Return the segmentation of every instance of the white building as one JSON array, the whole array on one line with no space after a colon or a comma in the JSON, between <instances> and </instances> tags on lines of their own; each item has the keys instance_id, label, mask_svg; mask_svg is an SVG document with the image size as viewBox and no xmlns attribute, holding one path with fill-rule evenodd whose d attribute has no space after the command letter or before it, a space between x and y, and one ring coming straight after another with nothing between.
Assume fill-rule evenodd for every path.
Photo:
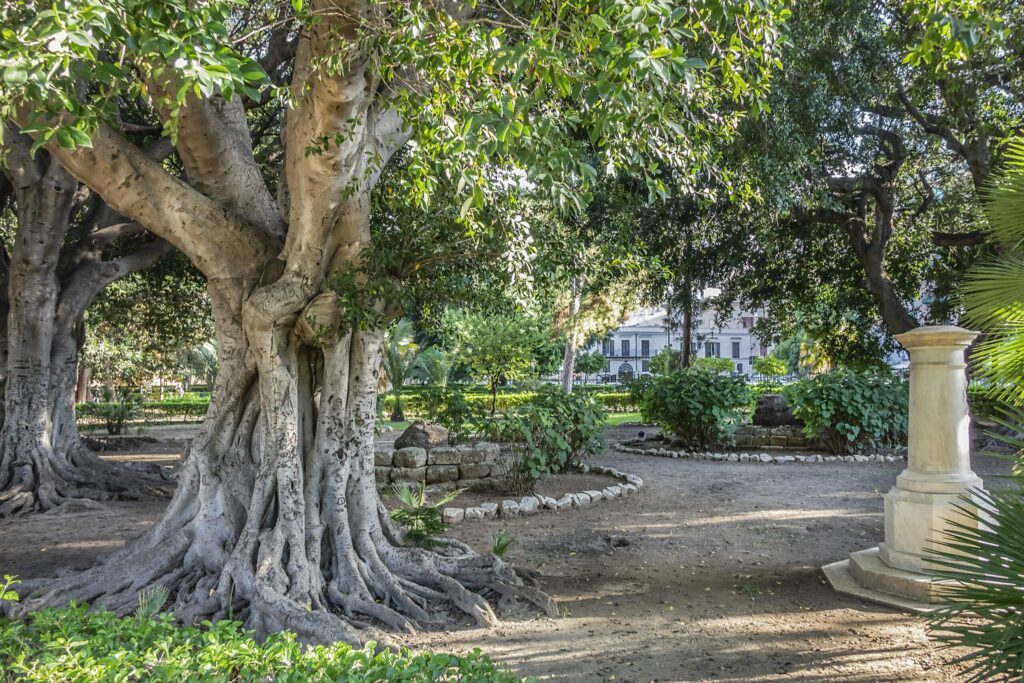
<instances>
[{"instance_id":1,"label":"white building","mask_svg":"<svg viewBox=\"0 0 1024 683\"><path fill-rule=\"evenodd\" d=\"M599 351L609 360L606 372L618 379L649 374L651 359L666 346L679 350L682 331L678 324L669 325L665 309L643 309L631 315L621 327L593 345L588 351ZM714 357L731 359L735 365L735 372L747 375L751 374L754 358L767 356L772 348L756 338L751 331L760 314L737 310L720 326L716 323L716 311L710 310L702 312L691 335L691 352L693 358Z\"/></svg>"}]
</instances>

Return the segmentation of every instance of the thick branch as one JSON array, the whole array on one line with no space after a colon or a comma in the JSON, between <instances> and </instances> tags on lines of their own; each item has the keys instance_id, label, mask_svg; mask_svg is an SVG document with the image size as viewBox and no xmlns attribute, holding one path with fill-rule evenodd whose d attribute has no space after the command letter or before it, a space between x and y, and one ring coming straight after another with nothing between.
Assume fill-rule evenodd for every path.
<instances>
[{"instance_id":1,"label":"thick branch","mask_svg":"<svg viewBox=\"0 0 1024 683\"><path fill-rule=\"evenodd\" d=\"M131 220L138 222L185 253L204 274L211 278L230 277L248 272L271 259L278 248L276 241L263 230L248 224L213 200L173 176L137 148L106 126L101 126L94 136L92 148L80 147L70 150L53 145L51 151L73 175L99 193L111 208Z\"/></svg>"}]
</instances>

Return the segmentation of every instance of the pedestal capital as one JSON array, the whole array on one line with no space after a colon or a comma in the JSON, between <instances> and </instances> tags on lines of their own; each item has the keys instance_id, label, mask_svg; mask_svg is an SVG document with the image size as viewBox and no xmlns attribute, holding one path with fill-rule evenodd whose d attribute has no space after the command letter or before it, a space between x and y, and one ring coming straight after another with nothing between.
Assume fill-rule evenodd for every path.
<instances>
[{"instance_id":1,"label":"pedestal capital","mask_svg":"<svg viewBox=\"0 0 1024 683\"><path fill-rule=\"evenodd\" d=\"M967 348L980 333L953 325L942 325L940 326L923 326L895 336L895 337L906 350L929 348Z\"/></svg>"}]
</instances>

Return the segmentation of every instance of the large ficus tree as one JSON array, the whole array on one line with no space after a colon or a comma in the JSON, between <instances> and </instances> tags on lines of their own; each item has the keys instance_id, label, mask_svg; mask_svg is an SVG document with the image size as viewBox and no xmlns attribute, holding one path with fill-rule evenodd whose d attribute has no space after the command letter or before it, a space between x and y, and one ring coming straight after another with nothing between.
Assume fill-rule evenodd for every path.
<instances>
[{"instance_id":1,"label":"large ficus tree","mask_svg":"<svg viewBox=\"0 0 1024 683\"><path fill-rule=\"evenodd\" d=\"M385 164L403 147L408 197L425 205L435 191L459 192L467 231L483 229L473 217L524 175L566 209L583 203L595 160L613 171L641 174L653 195L661 191L655 170L669 164L690 175L714 160L716 137L729 134L748 108L759 109L775 62L784 10L773 0L625 3L616 0L488 3L322 0L287 5L193 0L59 0L48 5L7 4L0 10L1 112L121 214L181 249L207 278L215 321L220 367L209 411L183 462L179 487L163 517L151 530L89 571L47 583L29 605L86 599L122 612L133 609L140 589L159 584L169 588L173 610L185 621L236 615L260 632L290 627L306 639L363 641L375 635L367 620L405 631L434 620L430 605L447 600L485 625L497 620L484 596L525 597L551 611L554 605L495 556L479 556L457 541L443 540L432 550L404 546L375 492L373 433L381 345L388 318L397 316L403 259L378 248L371 226L371 196ZM289 57L271 76L289 73L276 197L260 173L245 112L248 102L268 95L269 83L258 63L271 54ZM174 142L182 179L132 145L112 126L113 102L121 98L151 105Z\"/></svg>"}]
</instances>

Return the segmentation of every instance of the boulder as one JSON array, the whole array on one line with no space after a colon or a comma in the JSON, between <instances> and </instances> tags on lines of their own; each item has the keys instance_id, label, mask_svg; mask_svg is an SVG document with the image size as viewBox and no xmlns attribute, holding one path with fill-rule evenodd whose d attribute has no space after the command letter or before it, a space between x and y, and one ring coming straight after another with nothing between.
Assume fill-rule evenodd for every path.
<instances>
[{"instance_id":1,"label":"boulder","mask_svg":"<svg viewBox=\"0 0 1024 683\"><path fill-rule=\"evenodd\" d=\"M518 505L521 513L527 515L536 513L539 509L539 503L536 497L532 496L525 496L520 500Z\"/></svg>"},{"instance_id":2,"label":"boulder","mask_svg":"<svg viewBox=\"0 0 1024 683\"><path fill-rule=\"evenodd\" d=\"M389 467L392 465L393 451L392 449L381 449L375 451L374 456L375 466L382 467Z\"/></svg>"},{"instance_id":3,"label":"boulder","mask_svg":"<svg viewBox=\"0 0 1024 683\"><path fill-rule=\"evenodd\" d=\"M414 467L410 468L398 467L391 468L390 481L397 483L408 482L415 483L425 481L426 467Z\"/></svg>"},{"instance_id":4,"label":"boulder","mask_svg":"<svg viewBox=\"0 0 1024 683\"><path fill-rule=\"evenodd\" d=\"M464 516L466 520L480 520L484 518L484 511L479 507L470 507L466 508L465 507Z\"/></svg>"},{"instance_id":5,"label":"boulder","mask_svg":"<svg viewBox=\"0 0 1024 683\"><path fill-rule=\"evenodd\" d=\"M429 449L448 445L449 431L443 425L421 421L415 421L399 436L395 442L396 449L402 449L408 447L415 447L425 449Z\"/></svg>"},{"instance_id":6,"label":"boulder","mask_svg":"<svg viewBox=\"0 0 1024 683\"><path fill-rule=\"evenodd\" d=\"M391 467L375 467L375 477L377 484L388 484L391 480Z\"/></svg>"},{"instance_id":7,"label":"boulder","mask_svg":"<svg viewBox=\"0 0 1024 683\"><path fill-rule=\"evenodd\" d=\"M405 447L396 451L393 458L393 463L395 467L410 468L423 468L427 463L427 453L425 449L420 447Z\"/></svg>"},{"instance_id":8,"label":"boulder","mask_svg":"<svg viewBox=\"0 0 1024 683\"><path fill-rule=\"evenodd\" d=\"M445 446L430 449L427 454L428 460L428 464L433 465L457 465L461 463L461 456L457 449Z\"/></svg>"},{"instance_id":9,"label":"boulder","mask_svg":"<svg viewBox=\"0 0 1024 683\"><path fill-rule=\"evenodd\" d=\"M771 427L787 425L803 425L793 414L792 408L781 394L763 394L758 400L752 419L754 425Z\"/></svg>"},{"instance_id":10,"label":"boulder","mask_svg":"<svg viewBox=\"0 0 1024 683\"><path fill-rule=\"evenodd\" d=\"M465 479L477 479L490 476L490 466L486 464L465 464L465 463L459 466L460 478Z\"/></svg>"},{"instance_id":11,"label":"boulder","mask_svg":"<svg viewBox=\"0 0 1024 683\"><path fill-rule=\"evenodd\" d=\"M484 516L487 518L492 518L497 516L498 512L498 504L491 502L480 503L479 507L484 511Z\"/></svg>"},{"instance_id":12,"label":"boulder","mask_svg":"<svg viewBox=\"0 0 1024 683\"><path fill-rule=\"evenodd\" d=\"M457 466L453 465L431 465L426 468L426 481L429 483L452 481L459 479L459 470Z\"/></svg>"},{"instance_id":13,"label":"boulder","mask_svg":"<svg viewBox=\"0 0 1024 683\"><path fill-rule=\"evenodd\" d=\"M501 517L507 517L516 516L520 513L518 502L511 500L504 500L501 504Z\"/></svg>"},{"instance_id":14,"label":"boulder","mask_svg":"<svg viewBox=\"0 0 1024 683\"><path fill-rule=\"evenodd\" d=\"M451 524L461 522L465 516L465 510L462 508L456 508L450 507L442 509L442 519L444 523Z\"/></svg>"}]
</instances>

